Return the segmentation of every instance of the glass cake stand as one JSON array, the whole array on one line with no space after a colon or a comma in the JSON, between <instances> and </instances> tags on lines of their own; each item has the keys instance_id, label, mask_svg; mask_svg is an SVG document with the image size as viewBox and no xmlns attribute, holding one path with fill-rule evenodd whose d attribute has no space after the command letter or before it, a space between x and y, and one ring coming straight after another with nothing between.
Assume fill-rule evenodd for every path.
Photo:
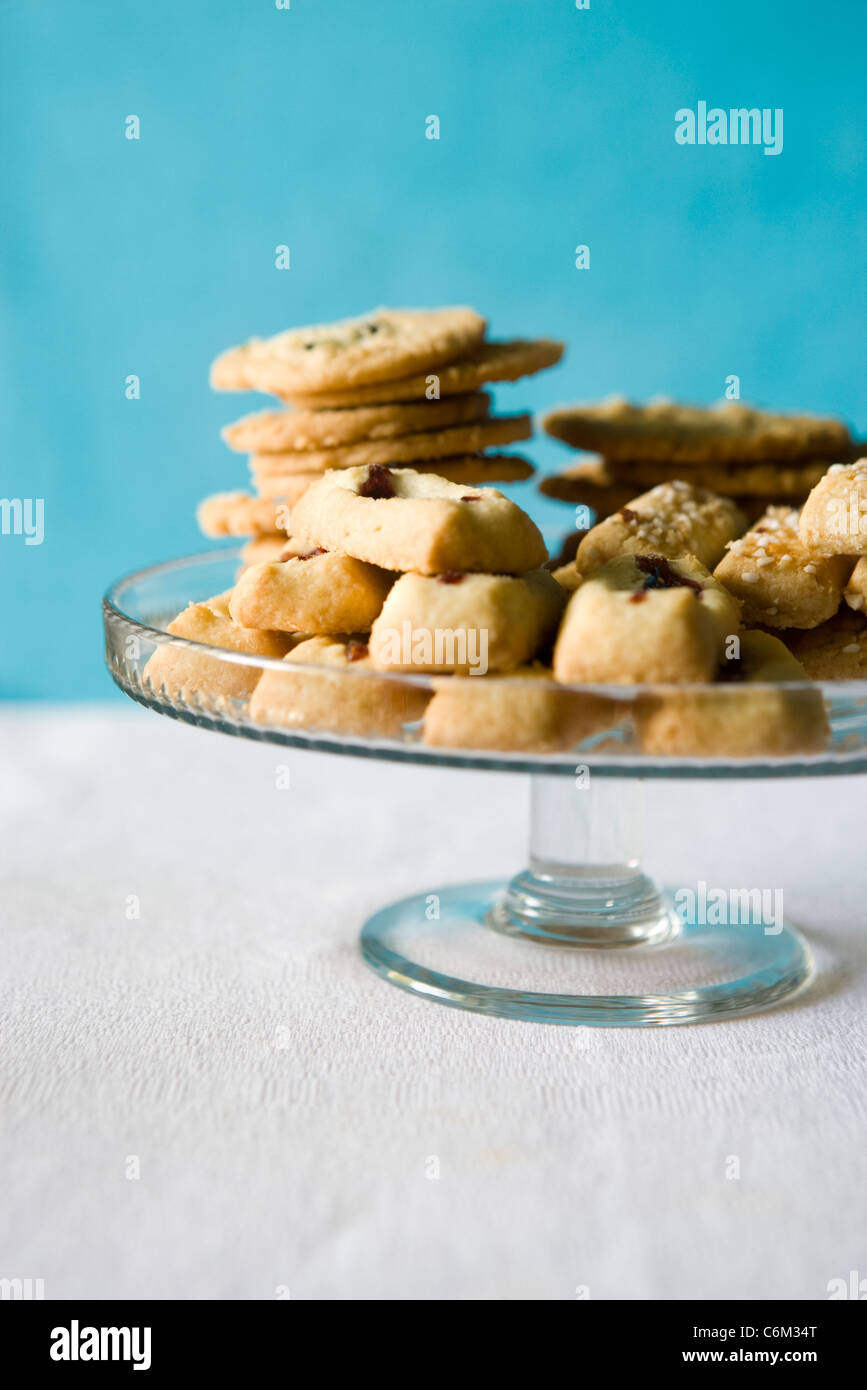
<instances>
[{"instance_id":1,"label":"glass cake stand","mask_svg":"<svg viewBox=\"0 0 867 1390\"><path fill-rule=\"evenodd\" d=\"M583 700L609 701L610 723L565 752L517 752L428 746L420 718L387 738L325 728L262 724L250 717L249 700L209 695L206 689L156 689L145 667L160 646L223 666L287 672L283 661L210 647L165 633L166 624L191 601L200 601L232 587L239 567L239 551L224 549L140 570L114 583L103 601L107 663L112 679L132 699L158 713L210 730L270 743L364 757L497 772L528 773L531 778L531 820L528 865L507 883L488 881L429 889L378 910L362 927L361 950L366 963L390 984L446 1005L493 1015L551 1023L619 1026L684 1024L750 1013L790 997L811 978L811 953L800 932L770 909L768 889L662 891L641 869L643 780L649 778L780 778L867 772L867 680L788 685L786 689L824 702L830 733L824 751L810 755L749 758L650 756L638 745L633 720L642 700L684 696L685 686L558 687ZM328 680L342 682L373 681L383 697L399 683L408 689L435 692L444 679L346 670ZM748 688L728 683L688 691L743 703ZM530 679L510 678L517 696L536 687ZM322 680L322 667L291 665Z\"/></svg>"}]
</instances>

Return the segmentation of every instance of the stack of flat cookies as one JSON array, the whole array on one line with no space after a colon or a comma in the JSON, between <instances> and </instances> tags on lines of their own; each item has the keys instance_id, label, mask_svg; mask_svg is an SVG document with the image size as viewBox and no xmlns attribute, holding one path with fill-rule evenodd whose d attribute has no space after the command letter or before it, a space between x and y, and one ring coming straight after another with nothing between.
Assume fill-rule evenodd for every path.
<instances>
[{"instance_id":1,"label":"stack of flat cookies","mask_svg":"<svg viewBox=\"0 0 867 1390\"><path fill-rule=\"evenodd\" d=\"M247 564L278 558L284 550L287 514L311 484L330 471L370 465L406 466L466 485L520 481L533 474L532 465L516 455L491 452L531 436L530 415L492 416L485 383L516 380L558 362L563 345L546 340L488 342L485 320L468 307L431 310L378 310L359 318L287 331L268 339L255 339L222 354L212 365L211 384L217 390L252 390L277 395L283 407L250 414L225 428L222 436L231 449L248 455L252 492L221 493L203 500L198 512L201 529L210 536L250 536L244 555Z\"/></svg>"},{"instance_id":2,"label":"stack of flat cookies","mask_svg":"<svg viewBox=\"0 0 867 1390\"><path fill-rule=\"evenodd\" d=\"M624 397L613 397L596 405L558 407L543 417L543 428L552 436L593 456L541 482L541 490L548 496L592 508L599 519L616 512L635 493L678 477L734 500L752 521L770 504L799 506L833 462L850 462L858 453L846 426L838 420L807 415L788 415L765 412L731 400L706 409L660 400L643 406L630 404Z\"/></svg>"}]
</instances>

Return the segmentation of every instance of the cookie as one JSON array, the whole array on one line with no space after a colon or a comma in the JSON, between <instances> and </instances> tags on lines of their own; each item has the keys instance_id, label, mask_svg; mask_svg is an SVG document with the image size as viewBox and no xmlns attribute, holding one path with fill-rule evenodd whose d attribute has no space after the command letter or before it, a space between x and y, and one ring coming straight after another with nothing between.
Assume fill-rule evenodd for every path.
<instances>
[{"instance_id":1,"label":"cookie","mask_svg":"<svg viewBox=\"0 0 867 1390\"><path fill-rule=\"evenodd\" d=\"M611 560L583 582L570 599L555 645L553 667L555 678L562 682L610 684L703 682L711 679L723 655L726 639L739 628L739 605L692 555L671 560L658 555L625 554Z\"/></svg>"},{"instance_id":2,"label":"cookie","mask_svg":"<svg viewBox=\"0 0 867 1390\"><path fill-rule=\"evenodd\" d=\"M800 538L797 509L770 506L756 524L741 537L731 542L724 557L714 569L715 577L742 602L743 621L748 625L757 624L774 628L812 628L825 621L838 610L846 581L852 568L852 561L840 556L824 557L810 550Z\"/></svg>"},{"instance_id":3,"label":"cookie","mask_svg":"<svg viewBox=\"0 0 867 1390\"><path fill-rule=\"evenodd\" d=\"M301 472L286 474L267 474L251 473L251 480L258 495L263 498L272 498L281 500L289 506L293 505L303 494L311 484L319 480L323 475L322 470L307 472Z\"/></svg>"},{"instance_id":4,"label":"cookie","mask_svg":"<svg viewBox=\"0 0 867 1390\"><path fill-rule=\"evenodd\" d=\"M722 669L723 679L718 690L668 694L658 697L641 697L634 703L633 718L642 751L650 755L663 756L749 758L801 755L819 752L828 744L829 728L820 691L766 688L781 683L807 681L807 672L778 638L766 633L746 631L739 636L740 656L736 663L724 662Z\"/></svg>"},{"instance_id":5,"label":"cookie","mask_svg":"<svg viewBox=\"0 0 867 1390\"><path fill-rule=\"evenodd\" d=\"M258 537L271 534L285 528L289 509L287 498L283 495L273 498L253 497L243 491L218 493L204 499L197 508L197 521L203 533L211 537L244 536Z\"/></svg>"},{"instance_id":6,"label":"cookie","mask_svg":"<svg viewBox=\"0 0 867 1390\"><path fill-rule=\"evenodd\" d=\"M848 465L833 465L808 497L801 514L800 529L802 539L812 550L828 555L850 554L857 555L867 554L867 457Z\"/></svg>"},{"instance_id":7,"label":"cookie","mask_svg":"<svg viewBox=\"0 0 867 1390\"><path fill-rule=\"evenodd\" d=\"M488 416L491 397L482 391L448 398L407 404L391 404L348 410L267 410L248 415L221 430L222 437L232 450L243 453L262 453L335 448L363 441L387 439L476 422Z\"/></svg>"},{"instance_id":8,"label":"cookie","mask_svg":"<svg viewBox=\"0 0 867 1390\"><path fill-rule=\"evenodd\" d=\"M448 572L432 577L409 573L402 575L390 591L370 632L370 658L375 667L385 670L486 675L487 671L509 671L528 662L554 634L568 596L548 571L540 569L515 577L509 575Z\"/></svg>"},{"instance_id":9,"label":"cookie","mask_svg":"<svg viewBox=\"0 0 867 1390\"><path fill-rule=\"evenodd\" d=\"M519 456L510 454L469 454L429 461L419 460L412 465L418 473L433 473L456 483L482 485L498 482L512 482L525 480L534 473L533 465ZM255 486L263 494L283 495L287 491L299 495L297 479L306 479L306 485L322 476L323 471L318 473L273 475L256 472L252 475Z\"/></svg>"},{"instance_id":10,"label":"cookie","mask_svg":"<svg viewBox=\"0 0 867 1390\"><path fill-rule=\"evenodd\" d=\"M375 466L330 471L307 490L292 511L292 534L295 542L309 548L336 549L387 569L434 575L449 570L518 573L541 566L547 556L540 530L521 509L495 489L474 489L407 468L393 470Z\"/></svg>"},{"instance_id":11,"label":"cookie","mask_svg":"<svg viewBox=\"0 0 867 1390\"><path fill-rule=\"evenodd\" d=\"M720 561L728 543L742 533L747 521L731 501L681 480L675 480L659 486L633 499L616 513L591 528L578 547L576 565L579 573L588 574L619 554L655 554L674 559L682 555L693 555L710 570Z\"/></svg>"},{"instance_id":12,"label":"cookie","mask_svg":"<svg viewBox=\"0 0 867 1390\"><path fill-rule=\"evenodd\" d=\"M279 473L346 468L378 463L392 465L478 452L491 447L528 439L532 433L531 417L525 414L509 417L499 417L473 424L438 430L432 430L391 439L367 440L333 449L255 453L251 457L250 466L258 472Z\"/></svg>"},{"instance_id":13,"label":"cookie","mask_svg":"<svg viewBox=\"0 0 867 1390\"><path fill-rule=\"evenodd\" d=\"M857 562L845 588L844 593L845 601L851 609L861 612L867 612L867 557L860 557Z\"/></svg>"},{"instance_id":14,"label":"cookie","mask_svg":"<svg viewBox=\"0 0 867 1390\"><path fill-rule=\"evenodd\" d=\"M867 678L867 618L862 614L844 606L834 616L819 626L805 631L790 631L786 633L786 644L794 656L802 665L812 680L850 680Z\"/></svg>"},{"instance_id":15,"label":"cookie","mask_svg":"<svg viewBox=\"0 0 867 1390\"><path fill-rule=\"evenodd\" d=\"M691 407L663 399L638 406L617 395L599 404L559 407L542 418L545 431L575 448L597 451L609 459L637 460L703 464L737 463L837 457L852 446L847 426L835 419L808 415L787 415L761 411L734 400L707 407Z\"/></svg>"},{"instance_id":16,"label":"cookie","mask_svg":"<svg viewBox=\"0 0 867 1390\"><path fill-rule=\"evenodd\" d=\"M551 571L553 577L564 589L571 593L577 590L584 578L578 572L573 561L557 567Z\"/></svg>"},{"instance_id":17,"label":"cookie","mask_svg":"<svg viewBox=\"0 0 867 1390\"><path fill-rule=\"evenodd\" d=\"M233 620L244 627L321 635L367 632L380 611L395 578L393 574L338 552L315 552L281 561L259 564L246 569L239 578L229 601L229 611Z\"/></svg>"},{"instance_id":18,"label":"cookie","mask_svg":"<svg viewBox=\"0 0 867 1390\"><path fill-rule=\"evenodd\" d=\"M689 478L694 484L708 488L722 495L738 497L755 496L779 500L802 501L826 472L828 465L826 460L812 460L787 464L762 463L721 465L707 464L689 466ZM619 483L633 482L637 487L651 487L670 479L673 471L671 462L618 461L608 463L607 468L612 480Z\"/></svg>"},{"instance_id":19,"label":"cookie","mask_svg":"<svg viewBox=\"0 0 867 1390\"><path fill-rule=\"evenodd\" d=\"M293 391L285 396L299 409L321 410L336 408L354 408L383 403L430 399L474 391L490 382L514 381L554 365L560 360L564 349L561 343L541 339L481 343L456 361L429 372L375 385L318 392L313 394Z\"/></svg>"},{"instance_id":20,"label":"cookie","mask_svg":"<svg viewBox=\"0 0 867 1390\"><path fill-rule=\"evenodd\" d=\"M481 343L486 323L474 310L464 307L453 308L397 310L383 308L356 318L289 330L266 339L255 338L220 355L211 367L211 385L216 389L252 389L265 392L314 392L347 388L399 378L452 361Z\"/></svg>"},{"instance_id":21,"label":"cookie","mask_svg":"<svg viewBox=\"0 0 867 1390\"><path fill-rule=\"evenodd\" d=\"M559 501L592 508L597 520L601 520L617 511L628 503L635 495L635 485L601 483L584 471L585 464L579 468L568 469L558 474L545 476L538 484L539 491L545 495Z\"/></svg>"},{"instance_id":22,"label":"cookie","mask_svg":"<svg viewBox=\"0 0 867 1390\"><path fill-rule=\"evenodd\" d=\"M288 545L288 539L286 533L276 532L263 535L247 542L241 549L240 556L243 566L248 567L252 565L277 561L287 558L291 551Z\"/></svg>"},{"instance_id":23,"label":"cookie","mask_svg":"<svg viewBox=\"0 0 867 1390\"><path fill-rule=\"evenodd\" d=\"M434 682L435 692L424 714L423 741L433 747L543 753L565 751L618 722L619 704L607 698L575 693L558 687L550 670L536 665L518 668L508 677L492 675L481 679L465 678L440 679Z\"/></svg>"},{"instance_id":24,"label":"cookie","mask_svg":"<svg viewBox=\"0 0 867 1390\"><path fill-rule=\"evenodd\" d=\"M155 693L172 699L213 700L224 698L247 699L253 691L261 673L260 667L210 657L191 648L180 648L167 644L159 644L144 668L144 682L149 682ZM167 625L167 632L190 641L258 657L283 658L291 644L291 639L277 632L252 630L237 625L230 617L227 592L197 604L191 604Z\"/></svg>"},{"instance_id":25,"label":"cookie","mask_svg":"<svg viewBox=\"0 0 867 1390\"><path fill-rule=\"evenodd\" d=\"M401 738L405 726L421 719L431 692L408 681L389 681L374 674L364 641L318 636L299 643L285 658L286 671L264 671L250 701L250 716L256 723L285 728L367 737Z\"/></svg>"}]
</instances>

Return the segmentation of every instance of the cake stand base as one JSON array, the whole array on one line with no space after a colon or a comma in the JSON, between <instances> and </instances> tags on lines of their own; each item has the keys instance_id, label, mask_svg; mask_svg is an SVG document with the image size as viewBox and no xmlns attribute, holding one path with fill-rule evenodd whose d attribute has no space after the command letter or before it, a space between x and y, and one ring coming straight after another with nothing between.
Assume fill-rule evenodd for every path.
<instances>
[{"instance_id":1,"label":"cake stand base","mask_svg":"<svg viewBox=\"0 0 867 1390\"><path fill-rule=\"evenodd\" d=\"M437 889L404 899L373 914L361 932L361 950L366 963L391 984L449 1006L502 1017L557 1024L605 1026L658 1026L699 1022L751 1013L789 998L809 980L813 969L810 951L799 932L780 918L777 894L760 888L659 890L638 867L642 784L595 778L593 788L555 777L533 778L530 866L507 885L495 880Z\"/></svg>"}]
</instances>

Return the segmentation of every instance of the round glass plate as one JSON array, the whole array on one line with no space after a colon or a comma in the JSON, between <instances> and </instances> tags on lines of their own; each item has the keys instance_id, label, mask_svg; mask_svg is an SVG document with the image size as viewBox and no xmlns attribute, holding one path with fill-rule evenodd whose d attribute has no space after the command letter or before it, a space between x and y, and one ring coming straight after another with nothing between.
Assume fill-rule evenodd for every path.
<instances>
[{"instance_id":1,"label":"round glass plate","mask_svg":"<svg viewBox=\"0 0 867 1390\"><path fill-rule=\"evenodd\" d=\"M190 603L211 599L233 587L241 563L238 549L225 549L144 569L115 582L103 601L107 666L118 687L139 703L169 717L234 736L358 756L532 774L529 865L506 883L435 889L382 909L363 926L362 955L388 983L449 1006L541 1023L662 1026L737 1016L778 1004L806 985L814 966L805 941L761 890L734 886L713 904L696 897L685 911L641 871L643 778L823 776L867 771L867 681L759 685L552 686L560 726L547 705L552 683L543 684L542 745L525 738L523 721L469 720L485 747L460 734L430 742L429 712L445 690L465 713L485 690L507 690L529 725L539 713L540 682L524 677L498 677L495 685L468 677L383 673L350 664L326 670L319 664L243 653L168 634L165 628ZM692 733L763 720L770 744L745 757L648 750L648 712ZM807 728L811 751L786 753L775 723L778 714L799 735ZM263 678L286 697L257 702Z\"/></svg>"}]
</instances>

